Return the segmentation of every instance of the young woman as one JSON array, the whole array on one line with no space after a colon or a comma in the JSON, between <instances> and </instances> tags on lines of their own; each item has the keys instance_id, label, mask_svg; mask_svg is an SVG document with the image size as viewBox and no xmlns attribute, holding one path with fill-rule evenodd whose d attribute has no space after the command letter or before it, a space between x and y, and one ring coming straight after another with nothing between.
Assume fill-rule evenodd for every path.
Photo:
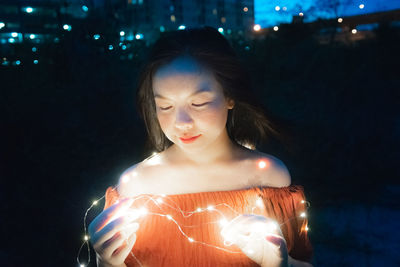
<instances>
[{"instance_id":1,"label":"young woman","mask_svg":"<svg viewBox=\"0 0 400 267\"><path fill-rule=\"evenodd\" d=\"M306 203L302 187L291 185L291 178L285 165L277 158L247 147L254 147L260 139L269 133L278 134L276 130L260 108L252 104L249 88L249 80L227 40L214 28L206 28L178 31L167 34L156 42L139 80L138 105L145 122L151 143L159 153L133 166L124 172L117 187L107 189L105 209L89 226L90 239L96 252L98 266L309 266L312 251L307 235ZM121 216L129 211L131 215Z\"/></svg>"}]
</instances>

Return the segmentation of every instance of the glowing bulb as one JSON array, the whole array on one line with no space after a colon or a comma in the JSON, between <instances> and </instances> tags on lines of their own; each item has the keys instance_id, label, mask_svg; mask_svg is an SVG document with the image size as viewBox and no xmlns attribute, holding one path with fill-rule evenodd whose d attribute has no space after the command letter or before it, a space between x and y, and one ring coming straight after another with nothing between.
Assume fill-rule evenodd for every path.
<instances>
[{"instance_id":1,"label":"glowing bulb","mask_svg":"<svg viewBox=\"0 0 400 267\"><path fill-rule=\"evenodd\" d=\"M280 9L280 6L276 6L275 9L277 11L281 10Z\"/></svg>"},{"instance_id":2,"label":"glowing bulb","mask_svg":"<svg viewBox=\"0 0 400 267\"><path fill-rule=\"evenodd\" d=\"M208 206L207 209L208 210L210 211L214 210L214 207L212 206Z\"/></svg>"},{"instance_id":3,"label":"glowing bulb","mask_svg":"<svg viewBox=\"0 0 400 267\"><path fill-rule=\"evenodd\" d=\"M201 212L203 210L201 208L197 208L197 212Z\"/></svg>"},{"instance_id":4,"label":"glowing bulb","mask_svg":"<svg viewBox=\"0 0 400 267\"><path fill-rule=\"evenodd\" d=\"M172 216L170 215L166 215L166 217L170 220L172 220Z\"/></svg>"},{"instance_id":5,"label":"glowing bulb","mask_svg":"<svg viewBox=\"0 0 400 267\"><path fill-rule=\"evenodd\" d=\"M306 217L306 213L304 212L303 211L300 215L300 217L305 218Z\"/></svg>"},{"instance_id":6,"label":"glowing bulb","mask_svg":"<svg viewBox=\"0 0 400 267\"><path fill-rule=\"evenodd\" d=\"M356 34L357 32L357 30L356 29L352 29L351 33L352 31L352 34Z\"/></svg>"},{"instance_id":7,"label":"glowing bulb","mask_svg":"<svg viewBox=\"0 0 400 267\"><path fill-rule=\"evenodd\" d=\"M185 25L181 25L178 27L179 30L183 30L187 27Z\"/></svg>"},{"instance_id":8,"label":"glowing bulb","mask_svg":"<svg viewBox=\"0 0 400 267\"><path fill-rule=\"evenodd\" d=\"M299 15L300 17L304 16L304 13L300 12Z\"/></svg>"},{"instance_id":9,"label":"glowing bulb","mask_svg":"<svg viewBox=\"0 0 400 267\"><path fill-rule=\"evenodd\" d=\"M122 183L126 183L129 182L130 178L128 175L124 175L122 178Z\"/></svg>"},{"instance_id":10,"label":"glowing bulb","mask_svg":"<svg viewBox=\"0 0 400 267\"><path fill-rule=\"evenodd\" d=\"M343 22L343 18L338 18L338 22L341 23Z\"/></svg>"},{"instance_id":11,"label":"glowing bulb","mask_svg":"<svg viewBox=\"0 0 400 267\"><path fill-rule=\"evenodd\" d=\"M95 205L99 202L96 200L94 202L93 200L93 205Z\"/></svg>"},{"instance_id":12,"label":"glowing bulb","mask_svg":"<svg viewBox=\"0 0 400 267\"><path fill-rule=\"evenodd\" d=\"M188 239L190 242L194 242L194 239L189 237Z\"/></svg>"},{"instance_id":13,"label":"glowing bulb","mask_svg":"<svg viewBox=\"0 0 400 267\"><path fill-rule=\"evenodd\" d=\"M5 28L5 23L4 22L0 22L0 28L1 30L4 26Z\"/></svg>"},{"instance_id":14,"label":"glowing bulb","mask_svg":"<svg viewBox=\"0 0 400 267\"><path fill-rule=\"evenodd\" d=\"M36 35L34 34L30 34L29 38L31 39L35 39Z\"/></svg>"},{"instance_id":15,"label":"glowing bulb","mask_svg":"<svg viewBox=\"0 0 400 267\"><path fill-rule=\"evenodd\" d=\"M287 10L287 7L283 7L282 10L285 11Z\"/></svg>"},{"instance_id":16,"label":"glowing bulb","mask_svg":"<svg viewBox=\"0 0 400 267\"><path fill-rule=\"evenodd\" d=\"M125 32L124 31L120 31L120 36L122 36L120 37L125 36Z\"/></svg>"},{"instance_id":17,"label":"glowing bulb","mask_svg":"<svg viewBox=\"0 0 400 267\"><path fill-rule=\"evenodd\" d=\"M272 233L276 232L276 231L279 227L277 223L275 222L268 222L266 226L266 228L267 232Z\"/></svg>"},{"instance_id":18,"label":"glowing bulb","mask_svg":"<svg viewBox=\"0 0 400 267\"><path fill-rule=\"evenodd\" d=\"M274 26L273 29L274 31L278 31L279 29L279 27L278 26Z\"/></svg>"},{"instance_id":19,"label":"glowing bulb","mask_svg":"<svg viewBox=\"0 0 400 267\"><path fill-rule=\"evenodd\" d=\"M26 13L32 13L33 12L33 8L32 7L28 7L26 8L25 9Z\"/></svg>"},{"instance_id":20,"label":"glowing bulb","mask_svg":"<svg viewBox=\"0 0 400 267\"><path fill-rule=\"evenodd\" d=\"M309 229L309 227L307 226L305 226L305 231L308 231Z\"/></svg>"},{"instance_id":21,"label":"glowing bulb","mask_svg":"<svg viewBox=\"0 0 400 267\"><path fill-rule=\"evenodd\" d=\"M268 163L270 163L268 161L264 160L260 160L258 163L258 167L261 169L263 169L269 165Z\"/></svg>"},{"instance_id":22,"label":"glowing bulb","mask_svg":"<svg viewBox=\"0 0 400 267\"><path fill-rule=\"evenodd\" d=\"M12 31L11 36L15 38L16 36L17 38L18 34L17 32L13 32Z\"/></svg>"},{"instance_id":23,"label":"glowing bulb","mask_svg":"<svg viewBox=\"0 0 400 267\"><path fill-rule=\"evenodd\" d=\"M221 219L219 222L220 226L222 226L222 227L228 224L228 221L225 219Z\"/></svg>"},{"instance_id":24,"label":"glowing bulb","mask_svg":"<svg viewBox=\"0 0 400 267\"><path fill-rule=\"evenodd\" d=\"M161 204L162 202L163 204L163 199L161 198L157 198L157 200L156 201Z\"/></svg>"},{"instance_id":25,"label":"glowing bulb","mask_svg":"<svg viewBox=\"0 0 400 267\"><path fill-rule=\"evenodd\" d=\"M243 10L244 12L248 12L248 7L244 7Z\"/></svg>"},{"instance_id":26,"label":"glowing bulb","mask_svg":"<svg viewBox=\"0 0 400 267\"><path fill-rule=\"evenodd\" d=\"M84 5L81 7L84 12L88 12L89 8L85 5Z\"/></svg>"},{"instance_id":27,"label":"glowing bulb","mask_svg":"<svg viewBox=\"0 0 400 267\"><path fill-rule=\"evenodd\" d=\"M217 29L219 30L218 31L221 33L225 32L223 31L225 30L221 27Z\"/></svg>"},{"instance_id":28,"label":"glowing bulb","mask_svg":"<svg viewBox=\"0 0 400 267\"><path fill-rule=\"evenodd\" d=\"M360 4L359 7L361 9L362 9L366 6L364 4Z\"/></svg>"},{"instance_id":29,"label":"glowing bulb","mask_svg":"<svg viewBox=\"0 0 400 267\"><path fill-rule=\"evenodd\" d=\"M306 202L303 200L301 200L301 203L304 204Z\"/></svg>"},{"instance_id":30,"label":"glowing bulb","mask_svg":"<svg viewBox=\"0 0 400 267\"><path fill-rule=\"evenodd\" d=\"M259 31L261 28L262 27L258 24L255 24L253 27L254 31Z\"/></svg>"},{"instance_id":31,"label":"glowing bulb","mask_svg":"<svg viewBox=\"0 0 400 267\"><path fill-rule=\"evenodd\" d=\"M80 267L85 267L85 265L84 264L80 264Z\"/></svg>"},{"instance_id":32,"label":"glowing bulb","mask_svg":"<svg viewBox=\"0 0 400 267\"><path fill-rule=\"evenodd\" d=\"M261 208L263 208L264 204L263 206L263 200L260 198L259 197L256 201L256 205Z\"/></svg>"},{"instance_id":33,"label":"glowing bulb","mask_svg":"<svg viewBox=\"0 0 400 267\"><path fill-rule=\"evenodd\" d=\"M90 239L89 238L86 234L84 237L85 242L86 241Z\"/></svg>"}]
</instances>

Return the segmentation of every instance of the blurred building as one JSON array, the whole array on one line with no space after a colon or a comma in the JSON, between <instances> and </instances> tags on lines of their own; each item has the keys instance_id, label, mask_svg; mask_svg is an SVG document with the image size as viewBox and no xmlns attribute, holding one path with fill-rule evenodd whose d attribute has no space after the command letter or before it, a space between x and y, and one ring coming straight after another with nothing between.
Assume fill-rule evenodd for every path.
<instances>
[{"instance_id":1,"label":"blurred building","mask_svg":"<svg viewBox=\"0 0 400 267\"><path fill-rule=\"evenodd\" d=\"M197 27L206 25L218 28L220 32L228 35L236 33L244 35L252 30L254 22L254 0L195 0L191 1L179 0L104 0L104 6L106 15L118 20L118 24L125 33L125 38L131 39L138 34L142 34L146 40L155 40L158 36L160 32L187 28L188 27Z\"/></svg>"}]
</instances>

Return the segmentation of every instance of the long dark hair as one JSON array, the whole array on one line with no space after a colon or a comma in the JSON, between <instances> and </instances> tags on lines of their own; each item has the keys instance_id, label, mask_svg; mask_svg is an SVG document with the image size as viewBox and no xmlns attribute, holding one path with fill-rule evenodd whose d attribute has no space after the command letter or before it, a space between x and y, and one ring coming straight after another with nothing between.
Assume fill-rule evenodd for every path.
<instances>
[{"instance_id":1,"label":"long dark hair","mask_svg":"<svg viewBox=\"0 0 400 267\"><path fill-rule=\"evenodd\" d=\"M158 151L163 151L173 144L162 131L157 118L152 85L153 76L158 69L181 56L190 56L211 71L223 89L224 95L235 102L234 108L228 111L228 117L226 126L228 134L231 140L239 144L254 148L270 134L280 139L281 135L279 128L272 118L253 96L250 76L243 67L231 45L215 28L207 27L168 32L162 35L154 45L148 56L147 62L143 68L139 77L137 96L137 106L146 126L152 148Z\"/></svg>"}]
</instances>

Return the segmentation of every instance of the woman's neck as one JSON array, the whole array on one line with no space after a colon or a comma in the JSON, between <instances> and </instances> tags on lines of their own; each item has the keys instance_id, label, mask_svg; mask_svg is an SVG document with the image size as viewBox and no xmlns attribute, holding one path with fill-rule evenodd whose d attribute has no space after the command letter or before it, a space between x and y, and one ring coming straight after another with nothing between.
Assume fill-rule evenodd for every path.
<instances>
[{"instance_id":1,"label":"woman's neck","mask_svg":"<svg viewBox=\"0 0 400 267\"><path fill-rule=\"evenodd\" d=\"M197 150L192 152L189 150L183 150L178 146L174 144L169 149L168 157L173 163L189 165L206 165L230 162L236 158L240 149L238 145L231 141L226 133L226 136L222 136L206 147L201 150Z\"/></svg>"}]
</instances>

